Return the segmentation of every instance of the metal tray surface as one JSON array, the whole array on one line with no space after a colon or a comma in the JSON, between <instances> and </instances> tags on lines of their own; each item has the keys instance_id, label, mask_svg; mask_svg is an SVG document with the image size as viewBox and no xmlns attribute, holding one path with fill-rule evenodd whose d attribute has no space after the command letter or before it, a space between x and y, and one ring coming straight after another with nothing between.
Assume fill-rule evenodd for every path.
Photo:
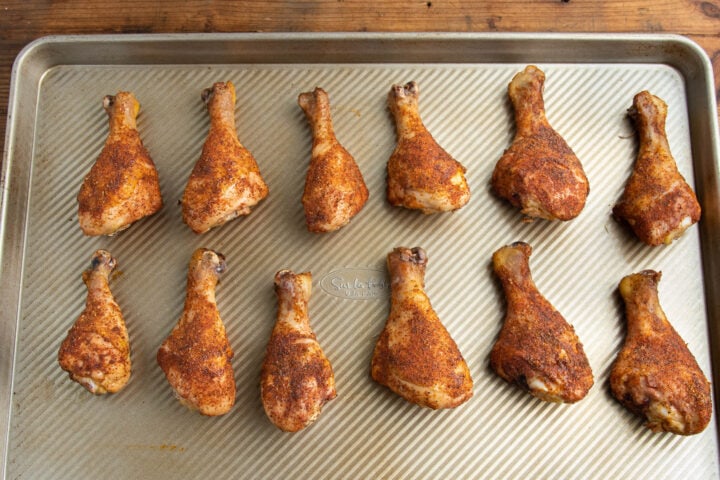
<instances>
[{"instance_id":1,"label":"metal tray surface","mask_svg":"<svg viewBox=\"0 0 720 480\"><path fill-rule=\"evenodd\" d=\"M624 338L623 305L615 289L622 276L647 268L663 271L659 297L666 313L710 378L717 378L718 254L717 121L711 71L706 55L689 40L674 36L419 34L224 34L51 37L33 43L20 54L14 68L3 175L0 345L4 474L9 478L598 478L719 478L717 414L705 432L691 437L652 433L610 396L607 375ZM433 305L468 361L476 385L473 399L452 411L433 411L411 405L369 379L372 349L389 309L384 256L397 245L425 247L429 257L426 286ZM504 299L489 265L493 250L520 239L534 246L531 266L537 286L577 329L597 380L587 398L574 405L547 404L502 381L488 368L488 355L505 315ZM545 98L548 118L582 160L592 188L585 211L571 223L523 222L519 213L490 193L490 172L515 133L506 85L529 62L546 71ZM225 253L229 265L216 293L233 349L238 401L231 412L220 418L207 418L184 408L173 396L155 360L157 348L181 315L189 254L200 245ZM295 434L280 433L266 418L259 397L259 370L276 311L272 277L281 267L314 273L310 320L335 370L338 394L309 429ZM610 217L631 169L638 145L626 113L634 94L646 88L669 103L667 133L680 170L696 189L703 207L704 219L670 247L647 248ZM75 198L83 177L101 150L108 128L101 97L119 90L132 90L140 101L139 131L159 171L165 207L114 238L85 238L78 227ZM238 137L254 153L271 193L250 215L198 237L183 224L177 202L207 133L208 119L199 94L214 81L236 83ZM385 165L396 139L385 99L392 83L418 81L422 119L440 144L466 166L473 199L456 213L429 216L388 206L385 198ZM131 339L133 374L129 385L118 394L95 398L69 379L55 361L60 342L84 306L85 290L80 277L95 249L107 248L118 260L120 272L110 284L125 316ZM365 209L340 232L322 235L307 233L300 201L311 147L310 130L295 98L318 85L329 91L336 135L358 161L371 193Z\"/></svg>"}]
</instances>

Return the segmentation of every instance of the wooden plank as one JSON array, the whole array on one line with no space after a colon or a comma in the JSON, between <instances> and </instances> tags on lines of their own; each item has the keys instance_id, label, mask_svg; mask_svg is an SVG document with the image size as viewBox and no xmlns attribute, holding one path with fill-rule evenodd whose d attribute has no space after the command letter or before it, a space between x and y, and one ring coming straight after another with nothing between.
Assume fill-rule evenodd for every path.
<instances>
[{"instance_id":1,"label":"wooden plank","mask_svg":"<svg viewBox=\"0 0 720 480\"><path fill-rule=\"evenodd\" d=\"M534 1L518 0L481 1L419 0L400 2L356 0L282 1L255 0L232 2L210 2L198 0L179 2L150 2L135 0L111 3L104 0L49 2L29 2L25 0L4 0L3 5L3 35L10 39L23 39L31 31L41 35L61 31L71 31L75 33L107 32L232 31L528 31L576 31L599 32L611 31L668 32L699 35L718 35L720 22L720 5L710 0L657 0L649 3L645 1L547 0Z\"/></svg>"}]
</instances>

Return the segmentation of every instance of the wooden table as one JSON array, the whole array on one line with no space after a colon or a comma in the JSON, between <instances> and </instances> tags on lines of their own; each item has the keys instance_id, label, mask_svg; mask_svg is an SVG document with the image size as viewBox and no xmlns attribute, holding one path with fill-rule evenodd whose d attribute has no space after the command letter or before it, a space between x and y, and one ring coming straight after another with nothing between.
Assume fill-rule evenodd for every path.
<instances>
[{"instance_id":1,"label":"wooden table","mask_svg":"<svg viewBox=\"0 0 720 480\"><path fill-rule=\"evenodd\" d=\"M0 142L4 145L10 77L12 62L23 47L36 38L53 34L206 32L391 31L524 32L635 32L674 33L688 36L705 49L713 63L716 88L720 83L720 0L542 0L530 1L518 0L482 1L418 0L387 2L364 0L277 1L273 0L152 2L140 0L113 1L93 0L75 1L0 0Z\"/></svg>"}]
</instances>

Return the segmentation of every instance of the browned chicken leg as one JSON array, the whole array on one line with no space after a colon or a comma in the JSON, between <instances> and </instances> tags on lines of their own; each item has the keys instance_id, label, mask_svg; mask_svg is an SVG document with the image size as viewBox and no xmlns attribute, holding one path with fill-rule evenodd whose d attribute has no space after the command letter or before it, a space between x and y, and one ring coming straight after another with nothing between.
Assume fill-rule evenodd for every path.
<instances>
[{"instance_id":1,"label":"browned chicken leg","mask_svg":"<svg viewBox=\"0 0 720 480\"><path fill-rule=\"evenodd\" d=\"M261 176L258 166L253 156L240 142L237 135L234 116L236 97L232 82L218 83L203 91L202 98L207 106L210 117L210 128L199 159L192 170L181 201L184 222L196 233L203 233L241 215L250 214L250 209L268 195L268 188Z\"/></svg>"},{"instance_id":2,"label":"browned chicken leg","mask_svg":"<svg viewBox=\"0 0 720 480\"><path fill-rule=\"evenodd\" d=\"M712 409L710 385L686 344L668 321L659 303L657 288L662 273L649 270L623 277L619 289L626 305L627 332L625 342L612 368L610 379L612 394L630 411L646 419L646 426L654 431L667 431L683 435L696 434L705 429L711 419Z\"/></svg>"},{"instance_id":3,"label":"browned chicken leg","mask_svg":"<svg viewBox=\"0 0 720 480\"><path fill-rule=\"evenodd\" d=\"M424 290L424 279L427 256L422 248L416 247L412 249L397 247L388 255L387 260L391 283L391 300L390 313L384 329L378 339L372 359L371 372L372 378L412 403L436 409L457 407L473 396L473 383L469 369L456 344L434 311Z\"/></svg>"},{"instance_id":4,"label":"browned chicken leg","mask_svg":"<svg viewBox=\"0 0 720 480\"><path fill-rule=\"evenodd\" d=\"M517 242L496 251L493 256L493 268L502 283L507 301L507 311L504 324L490 355L490 367L502 378L527 390L534 396L547 401L573 403L583 399L594 383L593 375L582 345L573 328L539 291L532 279L529 267L529 257L532 251L531 245L521 242Z\"/></svg>"},{"instance_id":5,"label":"browned chicken leg","mask_svg":"<svg viewBox=\"0 0 720 480\"><path fill-rule=\"evenodd\" d=\"M622 196L613 210L615 216L627 222L640 240L650 245L669 244L700 219L701 209L695 194L678 170L670 150L665 130L665 122L667 114L667 105L659 98L644 90L634 97L633 105L629 110L629 114L634 120L637 128L639 140L639 151L633 172L628 181Z\"/></svg>"},{"instance_id":6,"label":"browned chicken leg","mask_svg":"<svg viewBox=\"0 0 720 480\"><path fill-rule=\"evenodd\" d=\"M84 179L77 198L79 223L83 233L90 236L111 235L128 227L137 220L157 212L162 206L162 201L157 170L142 142L137 130L136 119L140 106L132 93L119 91L116 96L104 96L103 105L109 116L109 134L100 155Z\"/></svg>"},{"instance_id":7,"label":"browned chicken leg","mask_svg":"<svg viewBox=\"0 0 720 480\"><path fill-rule=\"evenodd\" d=\"M131 364L128 332L120 309L111 292L108 284L109 276L116 266L116 260L106 250L97 250L93 256L90 269L84 272L82 278L88 289L88 293L85 308L70 330L60 347L58 358L60 366L69 373L70 377L94 394L114 393L122 389L127 383L131 374Z\"/></svg>"},{"instance_id":8,"label":"browned chicken leg","mask_svg":"<svg viewBox=\"0 0 720 480\"><path fill-rule=\"evenodd\" d=\"M296 274L288 270L280 270L275 276L275 289L278 300L277 320L268 343L266 353L261 372L261 396L263 405L269 419L279 428L285 431L294 432L301 430L316 420L326 402L336 397L334 374L330 363L320 346L309 323L308 310L308 303L312 287L312 277L309 272Z\"/></svg>"},{"instance_id":9,"label":"browned chicken leg","mask_svg":"<svg viewBox=\"0 0 720 480\"><path fill-rule=\"evenodd\" d=\"M312 232L327 232L336 230L347 224L363 207L368 198L368 191L361 173L354 159L336 139L333 128L328 95L322 88L315 88L313 92L300 93L298 103L304 111L311 126L313 136L312 157L307 173L304 193L302 198L308 230Z\"/></svg>"},{"instance_id":10,"label":"browned chicken leg","mask_svg":"<svg viewBox=\"0 0 720 480\"><path fill-rule=\"evenodd\" d=\"M387 164L387 198L391 205L420 210L426 214L456 210L465 205L470 200L470 192L465 176L466 168L449 155L435 140L423 124L418 110L419 87L414 81L403 86L395 85L391 88L388 99L389 108L395 119L397 134L397 145Z\"/></svg>"},{"instance_id":11,"label":"browned chicken leg","mask_svg":"<svg viewBox=\"0 0 720 480\"><path fill-rule=\"evenodd\" d=\"M508 93L515 111L516 134L512 143L496 164L492 177L492 187L499 196L507 200L529 218L535 217L553 220L569 220L578 216L584 207L589 191L589 184L581 163L566 142L551 126L546 117L543 97L544 73L535 66L527 66L524 71L515 75L508 87Z\"/></svg>"},{"instance_id":12,"label":"browned chicken leg","mask_svg":"<svg viewBox=\"0 0 720 480\"><path fill-rule=\"evenodd\" d=\"M157 354L157 360L180 402L192 410L196 410L205 415L212 416L221 415L228 412L234 406L236 390L233 369L230 362L233 356L233 352L229 344L224 325L218 311L215 298L215 288L218 282L218 276L227 268L223 255L211 250L200 248L193 253L189 266L186 297L183 313L178 323L161 346Z\"/></svg>"}]
</instances>

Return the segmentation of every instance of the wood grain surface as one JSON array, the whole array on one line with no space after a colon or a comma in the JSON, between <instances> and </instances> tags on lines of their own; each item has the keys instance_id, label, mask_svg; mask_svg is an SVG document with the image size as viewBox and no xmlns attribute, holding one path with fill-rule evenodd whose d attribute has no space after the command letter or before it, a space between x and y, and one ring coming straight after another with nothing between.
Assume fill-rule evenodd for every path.
<instances>
[{"instance_id":1,"label":"wood grain surface","mask_svg":"<svg viewBox=\"0 0 720 480\"><path fill-rule=\"evenodd\" d=\"M73 1L31 0L0 0L0 140L4 148L5 131L11 70L14 59L24 46L36 38L54 34L209 32L255 32L348 31L406 32L417 31L492 32L636 32L673 33L687 36L704 48L713 63L716 91L720 83L720 0L610 0L606 1L586 0L509 0L491 1L419 0L389 2L365 0L279 1L267 0L231 1L205 1L201 0L152 2L137 0L111 2L98 0Z\"/></svg>"}]
</instances>

